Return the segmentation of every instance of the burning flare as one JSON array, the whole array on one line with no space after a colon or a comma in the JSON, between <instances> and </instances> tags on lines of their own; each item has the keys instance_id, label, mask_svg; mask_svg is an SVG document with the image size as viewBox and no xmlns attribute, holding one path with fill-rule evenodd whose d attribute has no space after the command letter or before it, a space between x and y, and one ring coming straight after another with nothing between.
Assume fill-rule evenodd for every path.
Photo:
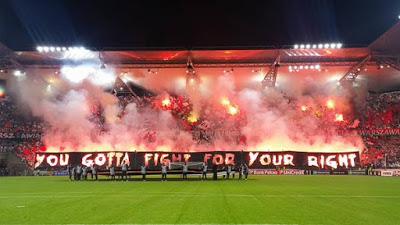
<instances>
[{"instance_id":1,"label":"burning flare","mask_svg":"<svg viewBox=\"0 0 400 225\"><path fill-rule=\"evenodd\" d=\"M331 99L329 99L326 103L326 107L329 109L334 109L335 107L335 102Z\"/></svg>"},{"instance_id":2,"label":"burning flare","mask_svg":"<svg viewBox=\"0 0 400 225\"><path fill-rule=\"evenodd\" d=\"M233 116L237 114L238 114L239 110L237 106L229 105L228 108L228 113Z\"/></svg>"},{"instance_id":3,"label":"burning flare","mask_svg":"<svg viewBox=\"0 0 400 225\"><path fill-rule=\"evenodd\" d=\"M5 91L1 86L0 88L0 97L4 97L5 95Z\"/></svg>"},{"instance_id":4,"label":"burning flare","mask_svg":"<svg viewBox=\"0 0 400 225\"><path fill-rule=\"evenodd\" d=\"M229 114L233 116L237 114L238 114L239 110L238 106L231 104L230 100L227 97L223 97L220 102L222 106L224 106L226 109L228 114Z\"/></svg>"},{"instance_id":5,"label":"burning flare","mask_svg":"<svg viewBox=\"0 0 400 225\"><path fill-rule=\"evenodd\" d=\"M187 121L191 123L195 123L199 120L198 119L197 113L193 112L192 111L188 117L187 116Z\"/></svg>"},{"instance_id":6,"label":"burning flare","mask_svg":"<svg viewBox=\"0 0 400 225\"><path fill-rule=\"evenodd\" d=\"M220 102L222 102L220 103L224 106L229 106L230 104L230 102L228 98L224 97L223 97Z\"/></svg>"},{"instance_id":7,"label":"burning flare","mask_svg":"<svg viewBox=\"0 0 400 225\"><path fill-rule=\"evenodd\" d=\"M340 122L344 121L344 119L343 114L335 114L335 121Z\"/></svg>"},{"instance_id":8,"label":"burning flare","mask_svg":"<svg viewBox=\"0 0 400 225\"><path fill-rule=\"evenodd\" d=\"M169 107L171 105L171 101L169 97L165 98L162 100L162 106L165 107Z\"/></svg>"}]
</instances>

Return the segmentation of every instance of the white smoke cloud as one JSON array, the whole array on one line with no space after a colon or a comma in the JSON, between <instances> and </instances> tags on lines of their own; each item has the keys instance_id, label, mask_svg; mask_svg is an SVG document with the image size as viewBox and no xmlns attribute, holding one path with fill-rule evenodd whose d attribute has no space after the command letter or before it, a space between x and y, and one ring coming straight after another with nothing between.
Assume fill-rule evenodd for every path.
<instances>
[{"instance_id":1,"label":"white smoke cloud","mask_svg":"<svg viewBox=\"0 0 400 225\"><path fill-rule=\"evenodd\" d=\"M88 80L96 85L105 86L111 86L115 80L116 77L111 69L107 68L100 68L100 64L84 64L82 65L66 65L61 68L61 73L64 78L71 82L76 84L85 81L83 80Z\"/></svg>"},{"instance_id":2,"label":"white smoke cloud","mask_svg":"<svg viewBox=\"0 0 400 225\"><path fill-rule=\"evenodd\" d=\"M61 147L68 151L159 150L188 151L192 150L229 149L264 150L279 151L283 150L328 152L337 151L352 151L361 149L362 143L361 138L355 134L344 136L337 135L336 126L326 123L325 119L315 116L323 102L334 93L338 100L338 107L344 110L348 110L349 104L346 95L340 97L334 86L322 86L310 80L294 84L287 83L283 86L285 91L275 90L260 91L259 88L250 87L237 90L234 79L233 74L217 76L214 80L211 78L199 84L199 91L185 92L182 86L178 88L180 93L190 96L196 112L203 113L204 122L209 126L230 131L237 125L231 120L220 121L218 115L227 112L216 110L209 105L218 105L222 97L226 97L239 107L241 114L245 114L245 123L240 126L239 130L246 140L246 146L240 145L225 137L217 137L212 144L199 144L194 140L191 132L182 128L180 120L173 116L170 111L163 111L149 107L137 107L135 103L130 103L125 109L124 116L120 117L122 112L116 97L104 90L104 84L111 84L115 79L116 75L112 68L102 69L96 64L85 64L75 66L67 65L61 69L60 82L53 87L50 94L45 91L48 83L41 81L32 86L32 81L42 74L35 76L28 76L26 80L18 82L16 86L21 103L26 104L35 116L41 117L48 126L45 131L44 140L45 145L51 150L57 150ZM101 107L105 121L101 126L93 115L95 107ZM304 113L299 109L302 104L316 112L310 113ZM170 90L178 90L175 86L176 82L171 82Z\"/></svg>"}]
</instances>

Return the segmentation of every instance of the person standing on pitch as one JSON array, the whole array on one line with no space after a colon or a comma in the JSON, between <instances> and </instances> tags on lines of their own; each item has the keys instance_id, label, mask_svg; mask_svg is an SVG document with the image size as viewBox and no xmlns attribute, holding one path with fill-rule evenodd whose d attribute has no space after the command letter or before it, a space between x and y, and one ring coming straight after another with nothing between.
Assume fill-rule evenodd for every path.
<instances>
[{"instance_id":1,"label":"person standing on pitch","mask_svg":"<svg viewBox=\"0 0 400 225\"><path fill-rule=\"evenodd\" d=\"M203 162L202 173L202 180L206 180L207 178L207 164Z\"/></svg>"},{"instance_id":2,"label":"person standing on pitch","mask_svg":"<svg viewBox=\"0 0 400 225\"><path fill-rule=\"evenodd\" d=\"M162 177L162 181L166 181L167 179L167 167L165 163L163 163L161 167Z\"/></svg>"},{"instance_id":3,"label":"person standing on pitch","mask_svg":"<svg viewBox=\"0 0 400 225\"><path fill-rule=\"evenodd\" d=\"M115 168L112 164L110 168L109 167L110 173L111 180L115 180Z\"/></svg>"},{"instance_id":4,"label":"person standing on pitch","mask_svg":"<svg viewBox=\"0 0 400 225\"><path fill-rule=\"evenodd\" d=\"M128 166L126 162L124 161L123 160L121 167L122 174L121 179L125 181L127 181L127 172Z\"/></svg>"},{"instance_id":5,"label":"person standing on pitch","mask_svg":"<svg viewBox=\"0 0 400 225\"><path fill-rule=\"evenodd\" d=\"M218 178L218 166L215 164L214 163L212 168L213 174L213 180L217 180Z\"/></svg>"},{"instance_id":6,"label":"person standing on pitch","mask_svg":"<svg viewBox=\"0 0 400 225\"><path fill-rule=\"evenodd\" d=\"M146 167L147 166L143 165L141 167L142 180L145 181L146 181Z\"/></svg>"},{"instance_id":7,"label":"person standing on pitch","mask_svg":"<svg viewBox=\"0 0 400 225\"><path fill-rule=\"evenodd\" d=\"M249 168L248 168L247 164L244 164L243 169L243 174L245 178L245 180L247 180L249 172Z\"/></svg>"},{"instance_id":8,"label":"person standing on pitch","mask_svg":"<svg viewBox=\"0 0 400 225\"><path fill-rule=\"evenodd\" d=\"M76 176L77 180L80 180L81 179L82 171L82 167L78 164L76 168Z\"/></svg>"},{"instance_id":9,"label":"person standing on pitch","mask_svg":"<svg viewBox=\"0 0 400 225\"><path fill-rule=\"evenodd\" d=\"M188 168L188 166L186 162L183 166L183 179L186 180L187 180Z\"/></svg>"},{"instance_id":10,"label":"person standing on pitch","mask_svg":"<svg viewBox=\"0 0 400 225\"><path fill-rule=\"evenodd\" d=\"M86 166L82 168L82 180L87 180L87 167Z\"/></svg>"},{"instance_id":11,"label":"person standing on pitch","mask_svg":"<svg viewBox=\"0 0 400 225\"><path fill-rule=\"evenodd\" d=\"M95 180L98 180L97 169L95 164L92 164L91 171L92 179L92 181L94 176Z\"/></svg>"},{"instance_id":12,"label":"person standing on pitch","mask_svg":"<svg viewBox=\"0 0 400 225\"><path fill-rule=\"evenodd\" d=\"M72 169L70 164L67 165L67 170L69 177L69 178L72 182Z\"/></svg>"},{"instance_id":13,"label":"person standing on pitch","mask_svg":"<svg viewBox=\"0 0 400 225\"><path fill-rule=\"evenodd\" d=\"M74 180L76 180L76 167L74 166L72 166L72 170L71 171L73 179Z\"/></svg>"},{"instance_id":14,"label":"person standing on pitch","mask_svg":"<svg viewBox=\"0 0 400 225\"><path fill-rule=\"evenodd\" d=\"M243 171L244 169L243 164L240 164L239 169L239 179L240 181L243 177Z\"/></svg>"},{"instance_id":15,"label":"person standing on pitch","mask_svg":"<svg viewBox=\"0 0 400 225\"><path fill-rule=\"evenodd\" d=\"M226 179L229 179L230 177L230 175L232 171L232 169L231 165L227 165L226 172Z\"/></svg>"}]
</instances>

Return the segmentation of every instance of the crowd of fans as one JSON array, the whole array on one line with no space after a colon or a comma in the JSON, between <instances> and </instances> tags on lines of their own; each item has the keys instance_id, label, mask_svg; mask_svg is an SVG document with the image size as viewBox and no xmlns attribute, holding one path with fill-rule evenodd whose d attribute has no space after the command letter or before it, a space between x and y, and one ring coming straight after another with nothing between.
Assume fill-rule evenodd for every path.
<instances>
[{"instance_id":1,"label":"crowd of fans","mask_svg":"<svg viewBox=\"0 0 400 225\"><path fill-rule=\"evenodd\" d=\"M0 175L4 176L10 174L17 174L13 168L18 167L18 171L22 165L29 167L33 165L35 154L35 150L44 145L41 141L41 136L44 126L44 125L39 119L30 117L26 115L20 114L17 106L9 96L0 97L0 139L1 143L0 150L3 159L7 159L0 163Z\"/></svg>"},{"instance_id":2,"label":"crowd of fans","mask_svg":"<svg viewBox=\"0 0 400 225\"><path fill-rule=\"evenodd\" d=\"M247 122L245 114L240 114L234 117L230 116L222 110L215 110L213 105L207 106L203 108L201 114L208 119L199 118L195 121L189 121L189 117L193 107L188 99L182 96L170 97L171 103L168 105L162 105L162 98L158 104L154 97L144 96L138 98L131 95L121 95L116 97L118 97L121 110L120 117L124 115L127 105L133 102L137 105L138 110L147 106L168 110L181 122L180 127L193 133L193 138L201 144L208 143L212 143L215 138L232 138L239 144L245 144L246 140L240 133L240 127ZM2 145L2 149L0 153L8 152L14 154L20 158L22 163L32 166L34 161L35 152L43 145L40 138L45 126L38 118L30 118L25 115L19 113L18 107L13 102L9 96L0 98L0 137ZM357 129L364 130L400 128L400 91L380 94L370 94L367 99L366 105L360 118L360 124ZM367 135L363 135L365 145L365 149L361 158L364 165L369 165L373 164L376 167L400 167L400 135L385 135L371 132ZM99 126L99 132L105 132L106 130L102 108L93 108L93 116L89 119ZM0 174L6 174L6 165L0 164ZM153 131L149 130L148 139L151 140L154 135ZM27 137L21 137L21 134L40 134ZM212 123L208 121L220 121L217 123ZM222 132L227 130L231 131L230 133ZM235 120L228 123L225 123L230 120ZM230 124L228 128L226 124Z\"/></svg>"},{"instance_id":3,"label":"crowd of fans","mask_svg":"<svg viewBox=\"0 0 400 225\"><path fill-rule=\"evenodd\" d=\"M9 131L18 132L41 132L43 128L43 123L38 119L33 118L19 113L19 110L10 97L6 96L6 97L0 99L0 132L5 132Z\"/></svg>"},{"instance_id":4,"label":"crowd of fans","mask_svg":"<svg viewBox=\"0 0 400 225\"><path fill-rule=\"evenodd\" d=\"M364 164L372 164L376 167L385 167L400 168L400 135L394 134L395 135L379 132L373 132L377 129L400 129L400 92L387 92L389 93L377 94L370 94L367 99L366 103L366 107L363 113L365 117L362 117L361 130L373 131L363 135L365 146L362 159L364 160Z\"/></svg>"},{"instance_id":5,"label":"crowd of fans","mask_svg":"<svg viewBox=\"0 0 400 225\"><path fill-rule=\"evenodd\" d=\"M364 113L363 124L365 129L388 128L400 128L400 92L388 92L390 93L376 94L371 94L367 97L366 106Z\"/></svg>"}]
</instances>

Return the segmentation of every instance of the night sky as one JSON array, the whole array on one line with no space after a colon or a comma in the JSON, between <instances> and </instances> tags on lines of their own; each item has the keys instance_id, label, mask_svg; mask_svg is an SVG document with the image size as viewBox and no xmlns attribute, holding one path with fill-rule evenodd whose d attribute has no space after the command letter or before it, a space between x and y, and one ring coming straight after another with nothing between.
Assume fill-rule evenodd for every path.
<instances>
[{"instance_id":1,"label":"night sky","mask_svg":"<svg viewBox=\"0 0 400 225\"><path fill-rule=\"evenodd\" d=\"M15 50L32 50L37 45L82 45L95 49L116 49L211 48L237 48L280 47L297 43L334 42L341 42L348 46L366 46L399 21L400 7L400 0L315 0L237 1L173 1L169 0L159 1L124 1L112 0L106 1L62 0L0 0L0 41Z\"/></svg>"}]
</instances>

